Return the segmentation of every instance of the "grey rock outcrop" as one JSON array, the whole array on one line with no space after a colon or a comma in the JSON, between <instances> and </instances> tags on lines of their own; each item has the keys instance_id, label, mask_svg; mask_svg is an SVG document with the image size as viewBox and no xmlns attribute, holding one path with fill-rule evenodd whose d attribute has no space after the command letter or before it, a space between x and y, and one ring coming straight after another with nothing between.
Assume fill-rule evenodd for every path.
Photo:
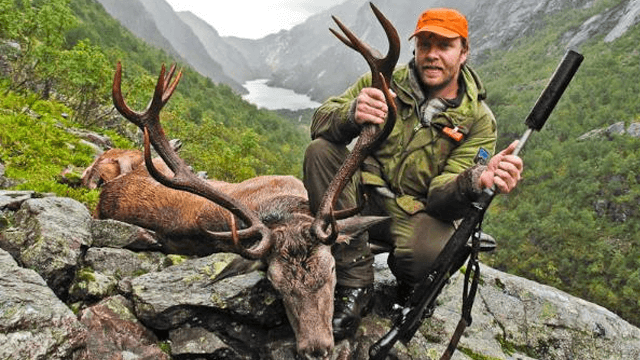
<instances>
[{"instance_id":1,"label":"grey rock outcrop","mask_svg":"<svg viewBox=\"0 0 640 360\"><path fill-rule=\"evenodd\" d=\"M603 139L611 139L615 136L620 136L627 135L633 137L640 137L640 123L636 122L631 123L627 127L623 121L612 124L604 128L595 129L588 132L578 137L577 140L584 141L584 140Z\"/></svg>"},{"instance_id":2,"label":"grey rock outcrop","mask_svg":"<svg viewBox=\"0 0 640 360\"><path fill-rule=\"evenodd\" d=\"M63 359L68 358L81 347L86 338L86 333L70 309L62 303L39 274L32 270L20 267L7 251L0 250L0 359Z\"/></svg>"},{"instance_id":3,"label":"grey rock outcrop","mask_svg":"<svg viewBox=\"0 0 640 360\"><path fill-rule=\"evenodd\" d=\"M70 199L54 197L39 198L34 192L0 191L0 279L0 358L23 359L68 359L81 360L109 358L152 359L295 359L295 339L279 297L261 271L254 271L216 281L216 276L239 255L222 253L196 259L160 253L157 244L139 240L143 229L117 222L91 219L82 205ZM482 266L482 279L472 314L473 322L463 335L453 359L640 359L640 330L606 309L553 288ZM398 343L394 351L398 359L435 359L442 354L460 316L463 276L456 274L440 296L434 315L426 321L407 347ZM382 253L376 259L376 293L374 307L354 337L337 343L332 359L367 359L367 348L388 330L392 322L390 311L395 283Z\"/></svg>"}]
</instances>

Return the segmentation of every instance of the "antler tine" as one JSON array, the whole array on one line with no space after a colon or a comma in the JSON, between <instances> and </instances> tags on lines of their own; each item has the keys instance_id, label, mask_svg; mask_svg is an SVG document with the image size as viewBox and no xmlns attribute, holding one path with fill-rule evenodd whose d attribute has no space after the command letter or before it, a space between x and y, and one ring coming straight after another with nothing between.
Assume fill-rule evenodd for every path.
<instances>
[{"instance_id":1,"label":"antler tine","mask_svg":"<svg viewBox=\"0 0 640 360\"><path fill-rule=\"evenodd\" d=\"M165 77L164 80L164 85L163 89L164 89L168 88L170 81L173 76L176 69L176 64L174 63L172 63L168 73Z\"/></svg>"},{"instance_id":2,"label":"antler tine","mask_svg":"<svg viewBox=\"0 0 640 360\"><path fill-rule=\"evenodd\" d=\"M114 77L114 81L112 87L112 96L115 108L127 119L135 124L140 127L142 126L138 119L142 116L142 114L134 111L129 108L126 104L123 98L121 88L121 77L122 71L121 64L118 60L116 71Z\"/></svg>"},{"instance_id":3,"label":"antler tine","mask_svg":"<svg viewBox=\"0 0 640 360\"><path fill-rule=\"evenodd\" d=\"M165 79L164 88L165 89L162 96L162 100L163 106L167 103L173 94L184 72L179 71L175 79L171 85L169 85L174 74L176 67L175 62L171 67L168 75Z\"/></svg>"},{"instance_id":4,"label":"antler tine","mask_svg":"<svg viewBox=\"0 0 640 360\"><path fill-rule=\"evenodd\" d=\"M132 110L125 104L121 91L121 67L119 62L114 79L113 90L114 104L123 116L141 128L144 134L145 163L151 176L163 185L174 189L186 191L201 196L226 209L244 221L248 227L237 231L238 238L244 240L261 237L260 242L251 248L238 250L241 255L254 259L259 258L269 250L273 241L270 230L261 221L255 213L225 194L218 191L207 182L195 175L173 149L168 140L160 123L159 115L160 111L174 92L183 72L179 72L175 80L171 82L175 69L173 65L165 80L165 68L163 64L151 104L144 113L139 113ZM155 168L151 159L151 144L173 172L174 176L170 178L164 175ZM238 243L234 238L236 234L227 232L208 232L213 238Z\"/></svg>"},{"instance_id":5,"label":"antler tine","mask_svg":"<svg viewBox=\"0 0 640 360\"><path fill-rule=\"evenodd\" d=\"M337 17L332 15L331 17L334 21L347 37L339 33L335 30L331 28L329 30L342 42L349 47L357 51L361 51L353 44L356 43L362 44L362 42L342 23Z\"/></svg>"},{"instance_id":6,"label":"antler tine","mask_svg":"<svg viewBox=\"0 0 640 360\"><path fill-rule=\"evenodd\" d=\"M364 58L372 70L374 87L379 84L379 79L377 79L378 71L374 71L378 66L377 61L380 57L380 53L376 50L372 48L361 40L347 27L336 17L332 15L332 18L344 34L344 36L332 29L329 30L340 40L349 47L360 53Z\"/></svg>"},{"instance_id":7,"label":"antler tine","mask_svg":"<svg viewBox=\"0 0 640 360\"><path fill-rule=\"evenodd\" d=\"M372 86L379 88L381 85L378 76L379 71L389 84L392 73L399 58L400 52L400 39L397 31L391 23L374 4L370 2L370 6L376 17L385 31L389 44L388 52L385 57L381 56L380 52L372 48L361 40L351 31L336 17L332 16L334 21L347 37L330 28L330 30L338 39L351 48L359 52L365 59L372 70L373 76Z\"/></svg>"},{"instance_id":8,"label":"antler tine","mask_svg":"<svg viewBox=\"0 0 640 360\"><path fill-rule=\"evenodd\" d=\"M381 24L386 33L389 44L389 48L386 57L379 60L379 64L378 69L383 75L388 84L390 84L390 79L396 64L397 64L400 54L400 38L398 32L392 24L373 3L370 2L370 6L376 17Z\"/></svg>"}]
</instances>

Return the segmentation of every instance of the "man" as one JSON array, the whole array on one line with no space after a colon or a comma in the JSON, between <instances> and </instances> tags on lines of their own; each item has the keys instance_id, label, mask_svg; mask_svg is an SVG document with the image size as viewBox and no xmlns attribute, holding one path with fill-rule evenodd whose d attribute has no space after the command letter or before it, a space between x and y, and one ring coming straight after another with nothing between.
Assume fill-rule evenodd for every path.
<instances>
[{"instance_id":1,"label":"man","mask_svg":"<svg viewBox=\"0 0 640 360\"><path fill-rule=\"evenodd\" d=\"M368 235L333 247L338 280L333 324L336 340L352 335L357 329L361 317L368 309L372 293L373 275L373 258L368 243L368 239L390 243L393 248L387 261L398 282L399 301L405 301L415 285L424 275L454 231L454 221L461 219L483 188L495 186L503 193L511 192L519 180L523 165L520 158L511 154L515 148L517 141L491 159L487 165L473 163L479 151L494 152L497 137L495 118L484 102L485 91L477 75L466 64L469 51L467 21L463 15L453 9L430 9L421 14L410 40L414 45L414 56L408 64L395 69L391 86L398 109L395 127L384 143L368 158L338 200L339 208L352 208L368 195L363 213L389 216L391 220L369 230ZM381 91L371 87L371 75L367 74L338 97L329 98L315 113L311 129L312 141L305 154L304 181L309 194L312 211L316 212L326 187L348 153L346 145L358 134L364 123L383 124L387 115L387 104Z\"/></svg>"}]
</instances>

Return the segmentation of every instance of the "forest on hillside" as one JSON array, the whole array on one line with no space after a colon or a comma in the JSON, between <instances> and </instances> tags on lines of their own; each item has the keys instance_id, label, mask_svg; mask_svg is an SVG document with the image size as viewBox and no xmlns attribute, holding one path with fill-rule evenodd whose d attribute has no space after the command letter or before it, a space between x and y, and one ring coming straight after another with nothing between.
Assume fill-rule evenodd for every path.
<instances>
[{"instance_id":1,"label":"forest on hillside","mask_svg":"<svg viewBox=\"0 0 640 360\"><path fill-rule=\"evenodd\" d=\"M639 305L640 281L640 213L640 139L626 135L613 135L577 140L584 133L623 121L627 126L640 120L640 106L636 98L640 81L640 28L635 27L610 44L597 37L578 48L586 59L542 131L534 133L521 154L525 162L524 180L513 194L497 196L486 217L484 229L498 240L498 250L482 260L493 267L553 286L608 308L636 325L640 325ZM67 168L79 174L93 159L93 150L64 128L87 129L109 135L117 147L140 147L137 129L112 112L110 89L115 64L120 60L124 68L123 89L129 107L142 110L150 99L161 65L174 62L169 55L138 40L92 0L0 0L0 162L5 165L7 177L20 180L13 188L52 192L81 200L91 209L99 193L61 183L59 174ZM308 140L308 132L282 115L247 104L227 86L215 84L179 62L186 73L161 118L170 137L180 138L184 144L181 155L197 170L207 171L210 177L230 181L244 180L256 175L275 174L300 175L303 150ZM488 102L498 120L500 149L525 131L524 119L565 52L561 35L590 18L605 6L613 6L620 1L598 0L595 6L547 17L533 36L521 38L510 50L495 50L479 63L472 62L488 89Z\"/></svg>"},{"instance_id":2,"label":"forest on hillside","mask_svg":"<svg viewBox=\"0 0 640 360\"><path fill-rule=\"evenodd\" d=\"M601 37L592 39L577 49L585 58L575 77L544 127L532 135L521 155L525 163L524 179L515 192L506 196L498 196L487 216L485 230L498 238L498 248L486 261L490 266L550 285L607 307L636 325L640 324L638 293L640 289L640 138L625 134L608 134L580 140L582 134L623 122L625 128L640 121L640 103L637 99L640 81L640 27L634 26L617 40L606 44ZM577 9L545 18L543 27L532 36L519 39L517 45L508 51L495 51L477 68L489 90L487 101L498 119L499 149L523 133L526 128L523 122L566 50L562 45L562 35L579 26L605 7L615 5L610 1L600 1L589 9Z\"/></svg>"}]
</instances>

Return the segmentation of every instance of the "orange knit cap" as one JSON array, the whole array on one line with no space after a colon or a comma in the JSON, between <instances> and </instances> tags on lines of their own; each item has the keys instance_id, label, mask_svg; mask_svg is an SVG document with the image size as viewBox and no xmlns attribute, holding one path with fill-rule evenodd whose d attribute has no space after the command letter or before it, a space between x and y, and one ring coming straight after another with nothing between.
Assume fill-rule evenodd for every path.
<instances>
[{"instance_id":1,"label":"orange knit cap","mask_svg":"<svg viewBox=\"0 0 640 360\"><path fill-rule=\"evenodd\" d=\"M423 12L418 20L415 31L414 32L409 39L410 39L422 32L431 32L447 38L452 38L462 37L466 39L468 38L468 24L464 15L454 9L442 8L438 8L436 9L429 9Z\"/></svg>"}]
</instances>

